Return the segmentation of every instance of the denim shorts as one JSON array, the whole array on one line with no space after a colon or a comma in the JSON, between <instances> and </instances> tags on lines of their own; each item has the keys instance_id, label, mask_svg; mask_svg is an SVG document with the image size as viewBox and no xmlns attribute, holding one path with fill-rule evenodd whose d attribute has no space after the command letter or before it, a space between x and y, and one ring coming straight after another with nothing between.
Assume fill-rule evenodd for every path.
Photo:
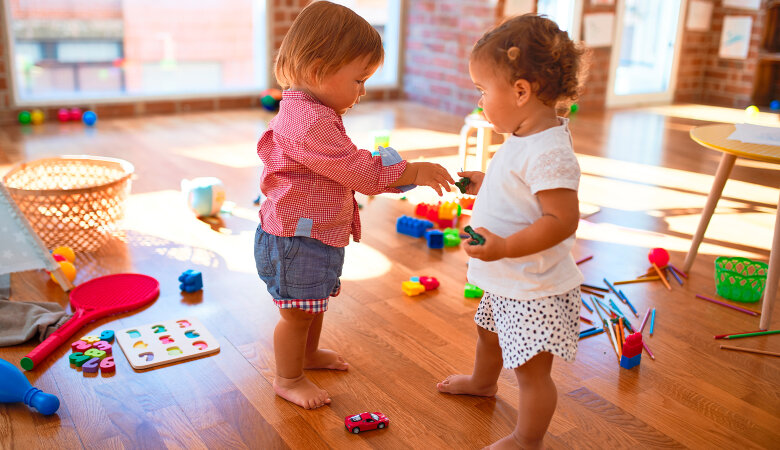
<instances>
[{"instance_id":1,"label":"denim shorts","mask_svg":"<svg viewBox=\"0 0 780 450\"><path fill-rule=\"evenodd\" d=\"M260 277L265 283L269 293L280 308L298 308L315 313L327 310L327 299L339 291L341 274L344 262L344 248L329 246L316 239L301 236L281 237L265 232L259 225L256 232L254 252L257 270ZM322 300L322 302L302 302L302 300Z\"/></svg>"}]
</instances>

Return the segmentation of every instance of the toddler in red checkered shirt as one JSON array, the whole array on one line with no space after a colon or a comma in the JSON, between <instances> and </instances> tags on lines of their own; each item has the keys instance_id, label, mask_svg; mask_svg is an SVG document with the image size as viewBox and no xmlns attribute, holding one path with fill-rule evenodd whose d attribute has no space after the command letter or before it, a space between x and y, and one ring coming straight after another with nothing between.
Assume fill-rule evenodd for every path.
<instances>
[{"instance_id":1,"label":"toddler in red checkered shirt","mask_svg":"<svg viewBox=\"0 0 780 450\"><path fill-rule=\"evenodd\" d=\"M258 142L258 153L264 164L260 188L264 195L255 242L255 256L258 272L279 309L281 316L274 333L276 375L273 385L277 395L306 409L316 408L331 402L327 392L314 384L304 374L302 369L324 369L347 370L348 364L335 351L318 348L323 316L330 296L338 295L345 248L351 236L359 242L361 232L358 206L354 196L355 191L370 195L386 192L403 192L419 185L431 186L439 195L455 183L444 167L434 163L404 161L393 148L382 149L378 156L356 147L346 134L341 117L365 95L365 82L381 65L384 56L380 35L370 24L348 8L326 1L317 1L304 8L295 20L283 41L275 65L276 78L284 90L279 112Z\"/></svg>"}]
</instances>

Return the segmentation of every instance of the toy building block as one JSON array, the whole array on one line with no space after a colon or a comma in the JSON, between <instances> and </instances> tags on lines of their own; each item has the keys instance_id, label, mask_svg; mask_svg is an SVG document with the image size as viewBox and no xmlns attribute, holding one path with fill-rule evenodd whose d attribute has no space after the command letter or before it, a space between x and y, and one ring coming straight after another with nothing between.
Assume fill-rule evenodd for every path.
<instances>
[{"instance_id":1,"label":"toy building block","mask_svg":"<svg viewBox=\"0 0 780 450\"><path fill-rule=\"evenodd\" d=\"M464 291L464 296L467 298L480 298L484 295L484 291L480 288L470 283L466 283Z\"/></svg>"},{"instance_id":2,"label":"toy building block","mask_svg":"<svg viewBox=\"0 0 780 450\"><path fill-rule=\"evenodd\" d=\"M410 281L416 282L420 282L420 277L416 276L412 276L414 277L410 277Z\"/></svg>"},{"instance_id":3,"label":"toy building block","mask_svg":"<svg viewBox=\"0 0 780 450\"><path fill-rule=\"evenodd\" d=\"M629 359L636 355L641 354L643 346L642 343L642 337L641 333L634 333L627 336L624 343L622 347L622 355L627 356Z\"/></svg>"},{"instance_id":4,"label":"toy building block","mask_svg":"<svg viewBox=\"0 0 780 450\"><path fill-rule=\"evenodd\" d=\"M202 275L201 272L192 270L191 269L184 272L179 276L178 280L181 282L179 287L181 291L192 293L203 289Z\"/></svg>"},{"instance_id":5,"label":"toy building block","mask_svg":"<svg viewBox=\"0 0 780 450\"><path fill-rule=\"evenodd\" d=\"M433 207L434 206L426 203L420 203L416 205L415 210L415 214L416 216L427 217L429 209Z\"/></svg>"},{"instance_id":6,"label":"toy building block","mask_svg":"<svg viewBox=\"0 0 780 450\"><path fill-rule=\"evenodd\" d=\"M423 220L403 215L397 219L396 226L396 231L403 234L418 238L424 236L426 230L433 227L433 223L427 220Z\"/></svg>"},{"instance_id":7,"label":"toy building block","mask_svg":"<svg viewBox=\"0 0 780 450\"><path fill-rule=\"evenodd\" d=\"M461 193L465 194L466 192L467 187L470 183L470 179L466 177L462 177L458 182L455 182L455 186L457 186Z\"/></svg>"},{"instance_id":8,"label":"toy building block","mask_svg":"<svg viewBox=\"0 0 780 450\"><path fill-rule=\"evenodd\" d=\"M402 289L405 294L409 296L415 296L420 294L426 290L424 285L418 282L408 281L404 281L402 284Z\"/></svg>"},{"instance_id":9,"label":"toy building block","mask_svg":"<svg viewBox=\"0 0 780 450\"><path fill-rule=\"evenodd\" d=\"M434 277L430 277L424 276L419 278L419 282L424 286L426 291L436 289L440 284L436 278Z\"/></svg>"},{"instance_id":10,"label":"toy building block","mask_svg":"<svg viewBox=\"0 0 780 450\"><path fill-rule=\"evenodd\" d=\"M438 219L452 220L458 215L459 209L459 204L452 202L445 202L439 206Z\"/></svg>"},{"instance_id":11,"label":"toy building block","mask_svg":"<svg viewBox=\"0 0 780 450\"><path fill-rule=\"evenodd\" d=\"M464 209L469 210L473 209L474 201L475 203L475 198L471 197L465 197L459 199L459 203L463 210Z\"/></svg>"},{"instance_id":12,"label":"toy building block","mask_svg":"<svg viewBox=\"0 0 780 450\"><path fill-rule=\"evenodd\" d=\"M641 361L641 353L633 357L626 357L625 355L621 355L620 366L626 369L631 369L634 367L639 365Z\"/></svg>"},{"instance_id":13,"label":"toy building block","mask_svg":"<svg viewBox=\"0 0 780 450\"><path fill-rule=\"evenodd\" d=\"M444 243L445 247L450 247L459 246L461 242L461 238L460 238L458 230L454 228L446 228L443 233L444 239Z\"/></svg>"},{"instance_id":14,"label":"toy building block","mask_svg":"<svg viewBox=\"0 0 780 450\"><path fill-rule=\"evenodd\" d=\"M481 235L475 232L471 226L467 225L463 230L470 235L471 239L468 243L471 245L485 245L485 238Z\"/></svg>"},{"instance_id":15,"label":"toy building block","mask_svg":"<svg viewBox=\"0 0 780 450\"><path fill-rule=\"evenodd\" d=\"M426 237L427 243L429 248L436 249L440 249L444 247L444 236L442 231L436 230L430 230L426 232Z\"/></svg>"}]
</instances>

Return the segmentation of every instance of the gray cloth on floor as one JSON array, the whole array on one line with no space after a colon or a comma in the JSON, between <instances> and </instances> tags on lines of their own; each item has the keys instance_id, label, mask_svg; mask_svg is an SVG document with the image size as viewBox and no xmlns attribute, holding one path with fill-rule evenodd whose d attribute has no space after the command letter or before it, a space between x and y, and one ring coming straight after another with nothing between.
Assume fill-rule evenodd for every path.
<instances>
[{"instance_id":1,"label":"gray cloth on floor","mask_svg":"<svg viewBox=\"0 0 780 450\"><path fill-rule=\"evenodd\" d=\"M59 304L51 302L24 302L7 300L10 290L10 278L6 276L0 276L0 347L21 344L38 335L38 341L42 341L68 320L73 314L66 314L63 308Z\"/></svg>"}]
</instances>

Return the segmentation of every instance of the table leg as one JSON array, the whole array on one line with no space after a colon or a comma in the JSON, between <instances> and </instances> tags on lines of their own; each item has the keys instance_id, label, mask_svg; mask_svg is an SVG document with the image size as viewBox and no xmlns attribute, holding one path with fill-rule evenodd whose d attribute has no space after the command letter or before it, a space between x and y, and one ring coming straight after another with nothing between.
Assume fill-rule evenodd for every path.
<instances>
[{"instance_id":1,"label":"table leg","mask_svg":"<svg viewBox=\"0 0 780 450\"><path fill-rule=\"evenodd\" d=\"M492 140L492 128L484 127L479 127L477 131L476 154L476 158L480 163L482 172L486 172L487 161L489 154L489 150Z\"/></svg>"},{"instance_id":2,"label":"table leg","mask_svg":"<svg viewBox=\"0 0 780 450\"><path fill-rule=\"evenodd\" d=\"M763 300L762 310L759 329L770 329L774 303L776 299L778 284L780 276L780 258L780 200L779 198L773 237L772 246L770 250L770 254L768 271Z\"/></svg>"},{"instance_id":3,"label":"table leg","mask_svg":"<svg viewBox=\"0 0 780 450\"><path fill-rule=\"evenodd\" d=\"M466 163L468 155L468 140L473 128L467 124L464 124L460 132L459 157L462 163L461 170L466 170Z\"/></svg>"},{"instance_id":4,"label":"table leg","mask_svg":"<svg viewBox=\"0 0 780 450\"><path fill-rule=\"evenodd\" d=\"M703 210L698 227L694 236L683 266L683 271L687 273L689 272L697 255L699 246L702 240L716 206L736 160L736 156L729 153L724 153L718 167L707 201Z\"/></svg>"}]
</instances>

